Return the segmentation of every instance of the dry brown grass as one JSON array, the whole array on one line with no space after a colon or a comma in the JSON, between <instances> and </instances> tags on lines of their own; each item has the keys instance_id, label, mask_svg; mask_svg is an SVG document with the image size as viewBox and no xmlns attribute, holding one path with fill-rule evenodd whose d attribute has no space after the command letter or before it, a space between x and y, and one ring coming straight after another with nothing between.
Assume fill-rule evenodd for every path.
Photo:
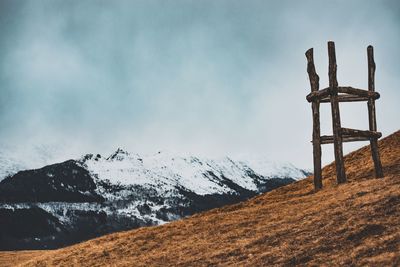
<instances>
[{"instance_id":1,"label":"dry brown grass","mask_svg":"<svg viewBox=\"0 0 400 267\"><path fill-rule=\"evenodd\" d=\"M259 266L290 265L365 266L400 265L400 131L380 141L380 151L385 174L385 179L373 179L373 165L368 146L346 156L346 166L349 182L339 186L335 185L334 165L328 165L323 169L324 189L316 193L313 192L312 177L278 189L239 204L216 209L158 227L150 227L112 234L65 248L57 250L36 253L34 257L28 260L20 256L19 264L26 266L46 266L50 265L71 266L206 266ZM11 257L6 253L1 253L0 263L4 263L4 257Z\"/></svg>"}]
</instances>

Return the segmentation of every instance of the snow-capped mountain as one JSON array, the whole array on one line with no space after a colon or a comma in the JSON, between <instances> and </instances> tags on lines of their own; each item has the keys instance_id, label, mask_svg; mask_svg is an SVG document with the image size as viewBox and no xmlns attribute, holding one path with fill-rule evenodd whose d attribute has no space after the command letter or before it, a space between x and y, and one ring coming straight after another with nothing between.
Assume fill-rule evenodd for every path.
<instances>
[{"instance_id":1,"label":"snow-capped mountain","mask_svg":"<svg viewBox=\"0 0 400 267\"><path fill-rule=\"evenodd\" d=\"M234 160L227 157L216 160L189 156L182 156L160 152L153 155L142 156L119 149L108 157L89 154L77 160L70 160L38 169L21 171L0 181L0 216L2 223L0 230L0 249L41 248L58 247L103 234L143 226L160 224L213 208L242 201L256 195L305 177L308 173L289 164L280 164L263 161L246 161Z\"/></svg>"},{"instance_id":2,"label":"snow-capped mountain","mask_svg":"<svg viewBox=\"0 0 400 267\"><path fill-rule=\"evenodd\" d=\"M137 154L131 154L119 148L117 151L107 158L103 158L99 155L87 155L81 160L82 164L93 176L103 180L107 180L113 184L128 185L156 185L161 191L172 190L178 185L198 194L202 195L220 193L234 193L233 189L224 184L220 183L221 177L225 177L240 186L248 190L255 191L259 191L259 178L253 178L248 174L253 173L258 177L264 177L264 179L275 178L285 178L300 179L305 177L305 172L297 168L290 164L280 164L268 162L252 162L235 161L227 157L217 160L195 157L192 156L186 157L179 156L163 152L148 156L141 156ZM219 179L211 178L206 173L212 172Z\"/></svg>"}]
</instances>

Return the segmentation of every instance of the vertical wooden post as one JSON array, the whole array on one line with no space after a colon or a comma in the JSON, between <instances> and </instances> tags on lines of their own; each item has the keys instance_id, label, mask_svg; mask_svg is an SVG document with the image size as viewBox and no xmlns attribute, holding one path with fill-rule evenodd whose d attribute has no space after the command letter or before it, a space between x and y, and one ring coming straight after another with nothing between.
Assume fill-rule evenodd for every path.
<instances>
[{"instance_id":1,"label":"vertical wooden post","mask_svg":"<svg viewBox=\"0 0 400 267\"><path fill-rule=\"evenodd\" d=\"M373 48L370 44L367 49L368 61L368 90L373 92L375 89L375 72L376 66L374 61ZM375 174L378 179L384 176L380 159L377 138L371 138L370 142L372 157L374 162L375 170ZM377 131L376 115L375 106L375 98L369 98L367 105L368 105L369 127L369 131Z\"/></svg>"},{"instance_id":2,"label":"vertical wooden post","mask_svg":"<svg viewBox=\"0 0 400 267\"><path fill-rule=\"evenodd\" d=\"M343 158L343 150L342 143L341 126L340 115L338 99L338 91L337 72L337 68L334 42L330 41L328 44L329 68L329 83L332 114L333 135L334 143L334 149L336 169L337 180L338 184L346 182L346 177Z\"/></svg>"},{"instance_id":3,"label":"vertical wooden post","mask_svg":"<svg viewBox=\"0 0 400 267\"><path fill-rule=\"evenodd\" d=\"M312 102L313 127L312 144L313 142L313 152L314 174L314 185L316 191L322 188L322 182L321 159L321 154L320 131L320 119L319 108L320 104L318 99ZM313 54L313 50L311 47L305 54L308 62L307 66L307 70L310 82L311 90L313 92L319 90L319 77L316 72L314 63Z\"/></svg>"}]
</instances>

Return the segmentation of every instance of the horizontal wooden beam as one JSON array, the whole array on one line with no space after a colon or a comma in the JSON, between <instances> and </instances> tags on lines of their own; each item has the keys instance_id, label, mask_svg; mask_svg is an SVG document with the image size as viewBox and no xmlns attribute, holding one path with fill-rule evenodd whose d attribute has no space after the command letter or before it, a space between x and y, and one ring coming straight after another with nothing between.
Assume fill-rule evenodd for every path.
<instances>
[{"instance_id":1,"label":"horizontal wooden beam","mask_svg":"<svg viewBox=\"0 0 400 267\"><path fill-rule=\"evenodd\" d=\"M380 94L377 92L360 89L355 88L351 87L338 87L338 93L342 93L338 95L338 101L341 102L368 101L371 98L376 100L380 98ZM314 91L307 95L306 98L308 102L317 101L315 100L320 100L321 103L325 103L330 102L331 91L329 87L318 91Z\"/></svg>"},{"instance_id":2,"label":"horizontal wooden beam","mask_svg":"<svg viewBox=\"0 0 400 267\"><path fill-rule=\"evenodd\" d=\"M337 100L338 98L338 102L354 102L367 101L371 98L367 97L365 97L350 95L338 95ZM327 97L320 100L320 103L330 103L330 96Z\"/></svg>"},{"instance_id":3,"label":"horizontal wooden beam","mask_svg":"<svg viewBox=\"0 0 400 267\"><path fill-rule=\"evenodd\" d=\"M359 89L351 87L338 87L338 91L339 93L343 93L360 96L365 97L371 97L375 99L379 99L380 95L379 93L361 89Z\"/></svg>"},{"instance_id":4,"label":"horizontal wooden beam","mask_svg":"<svg viewBox=\"0 0 400 267\"><path fill-rule=\"evenodd\" d=\"M383 135L379 132L373 131L368 131L358 130L346 128L341 128L341 133L343 142L365 141L369 141L372 139L377 139L381 137ZM334 142L333 136L331 135L322 135L324 136L320 136L320 143L323 144L330 144Z\"/></svg>"},{"instance_id":5,"label":"horizontal wooden beam","mask_svg":"<svg viewBox=\"0 0 400 267\"><path fill-rule=\"evenodd\" d=\"M383 135L379 132L375 131L371 131L359 130L347 128L341 128L341 133L343 136L360 137L375 138L379 138Z\"/></svg>"},{"instance_id":6,"label":"horizontal wooden beam","mask_svg":"<svg viewBox=\"0 0 400 267\"><path fill-rule=\"evenodd\" d=\"M342 138L342 142L347 142L364 141L370 141L370 138L366 137L357 137L347 136L343 136ZM330 144L334 142L333 137L332 135L324 135L320 137L320 141L321 145L324 144Z\"/></svg>"}]
</instances>

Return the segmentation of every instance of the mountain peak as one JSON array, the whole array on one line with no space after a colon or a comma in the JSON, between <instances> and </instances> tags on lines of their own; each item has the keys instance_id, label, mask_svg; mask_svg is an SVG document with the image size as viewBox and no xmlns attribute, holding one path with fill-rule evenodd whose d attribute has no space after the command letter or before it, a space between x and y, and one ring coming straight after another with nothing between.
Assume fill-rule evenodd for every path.
<instances>
[{"instance_id":1,"label":"mountain peak","mask_svg":"<svg viewBox=\"0 0 400 267\"><path fill-rule=\"evenodd\" d=\"M116 160L120 161L126 158L129 154L130 153L126 151L121 148L119 148L106 159L108 160Z\"/></svg>"}]
</instances>

